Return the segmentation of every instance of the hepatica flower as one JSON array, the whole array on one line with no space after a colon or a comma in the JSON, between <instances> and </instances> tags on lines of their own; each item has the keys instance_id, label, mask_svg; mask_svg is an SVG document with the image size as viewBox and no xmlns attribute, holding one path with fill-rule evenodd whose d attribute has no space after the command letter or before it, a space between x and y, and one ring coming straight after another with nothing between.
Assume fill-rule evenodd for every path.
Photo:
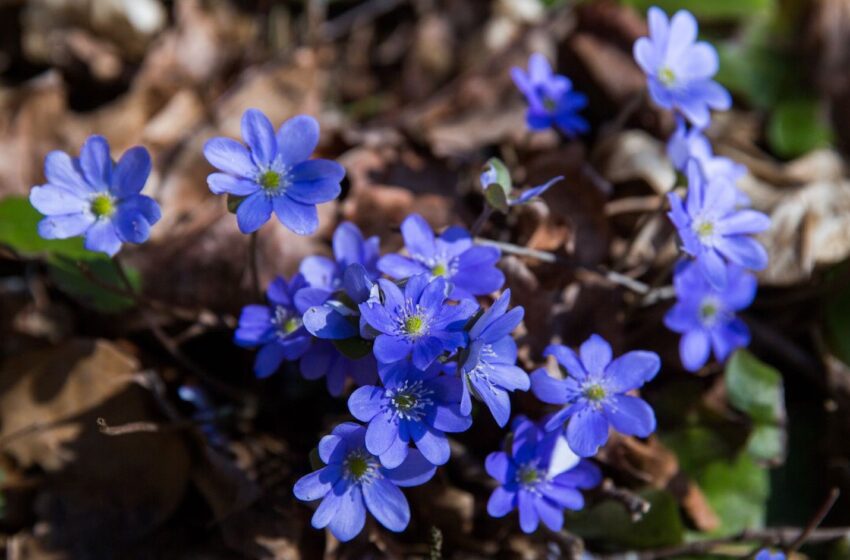
<instances>
[{"instance_id":1,"label":"hepatica flower","mask_svg":"<svg viewBox=\"0 0 850 560\"><path fill-rule=\"evenodd\" d=\"M515 66L511 71L511 75L516 85L526 98L528 105L526 119L529 129L537 131L547 129L554 126L570 137L589 131L588 122L577 113L587 106L587 97L582 93L574 91L571 80L565 76L554 74L548 61L542 54L534 53L529 58L528 73Z\"/></svg>"},{"instance_id":2,"label":"hepatica flower","mask_svg":"<svg viewBox=\"0 0 850 560\"><path fill-rule=\"evenodd\" d=\"M677 193L668 194L672 210L667 214L676 227L682 242L684 251L695 258L698 265L710 283L717 289L723 289L726 283L726 260L748 269L759 270L766 268L768 256L763 246L750 236L766 230L770 224L770 219L763 213L749 209L739 210L736 205L736 190L726 177L712 177L704 178L697 162L691 160L687 167L688 187L687 199L684 203Z\"/></svg>"},{"instance_id":3,"label":"hepatica flower","mask_svg":"<svg viewBox=\"0 0 850 560\"><path fill-rule=\"evenodd\" d=\"M765 548L760 550L759 550L754 559L755 560L786 560L786 556L782 551L771 552L769 549Z\"/></svg>"},{"instance_id":4,"label":"hepatica flower","mask_svg":"<svg viewBox=\"0 0 850 560\"><path fill-rule=\"evenodd\" d=\"M458 227L450 227L441 235L436 237L427 222L420 215L412 214L405 219L401 226L401 231L409 257L396 254L385 255L378 262L378 269L389 276L400 280L419 274L425 274L432 278L443 278L450 282L452 299L470 298L490 293L499 289L504 282L504 275L496 266L500 256L500 251L494 247L475 246L471 237L465 229Z\"/></svg>"},{"instance_id":5,"label":"hepatica flower","mask_svg":"<svg viewBox=\"0 0 850 560\"><path fill-rule=\"evenodd\" d=\"M284 225L297 234L306 235L313 233L319 224L316 205L335 199L340 193L340 183L345 173L344 168L336 162L322 159L309 159L319 141L319 125L314 118L304 115L294 117L285 122L276 133L267 117L260 110L248 109L242 117L242 135L248 147L232 139L221 137L211 139L204 146L205 158L221 172L210 174L207 180L210 190L215 194L228 194L244 198L236 211L238 226L243 233L253 233L268 221L273 211Z\"/></svg>"},{"instance_id":6,"label":"hepatica flower","mask_svg":"<svg viewBox=\"0 0 850 560\"><path fill-rule=\"evenodd\" d=\"M365 268L361 265L356 263L347 267L343 275L341 292L336 294L333 298L308 308L303 317L304 324L309 332L318 338L330 340L341 340L356 337L363 331L367 330L368 326L360 313L359 305L368 301L372 293L374 284ZM326 294L326 290L318 289L313 295L320 298ZM316 289L310 288L303 291L312 291Z\"/></svg>"},{"instance_id":7,"label":"hepatica flower","mask_svg":"<svg viewBox=\"0 0 850 560\"><path fill-rule=\"evenodd\" d=\"M461 383L457 377L439 376L439 363L424 371L418 370L405 360L381 367L382 386L364 386L353 392L348 402L350 411L358 420L369 423L364 441L368 450L379 457L384 466L395 467L405 460L409 452L408 442L413 443L427 460L435 465L446 464L450 455L450 447L445 432L463 432L471 426L471 417L460 413Z\"/></svg>"},{"instance_id":8,"label":"hepatica flower","mask_svg":"<svg viewBox=\"0 0 850 560\"><path fill-rule=\"evenodd\" d=\"M731 96L722 86L712 79L718 70L718 56L714 47L705 42L697 42L698 27L694 16L686 10L679 10L670 21L662 10L652 6L648 12L649 36L638 39L633 48L635 60L647 75L649 92L654 102L662 108L679 112L698 128L705 128L710 120L710 109L725 110L731 106Z\"/></svg>"},{"instance_id":9,"label":"hepatica flower","mask_svg":"<svg viewBox=\"0 0 850 560\"><path fill-rule=\"evenodd\" d=\"M553 415L545 424L546 431L558 430L566 426L566 438L572 450L582 457L592 456L608 439L609 426L626 435L646 437L656 429L655 413L644 400L624 393L638 388L655 376L661 365L659 355L646 351L631 351L612 361L612 351L610 345L598 335L593 335L580 346L579 355L563 345L550 345L543 354L554 356L569 376L561 381L550 376L543 367L531 374L531 389L540 401L552 404L564 405L563 409Z\"/></svg>"},{"instance_id":10,"label":"hepatica flower","mask_svg":"<svg viewBox=\"0 0 850 560\"><path fill-rule=\"evenodd\" d=\"M377 263L379 256L379 238L375 236L365 239L357 226L349 222L342 222L334 232L332 244L334 259L322 256L309 256L302 261L299 270L304 276L312 288L327 290L328 294L342 288L343 274L347 267L353 264L360 264L372 282L377 279L380 274L377 268Z\"/></svg>"},{"instance_id":11,"label":"hepatica flower","mask_svg":"<svg viewBox=\"0 0 850 560\"><path fill-rule=\"evenodd\" d=\"M721 290L714 289L696 266L687 262L679 263L674 276L674 285L678 299L676 303L665 316L664 323L670 330L682 334L680 345L680 354L683 365L690 371L696 371L706 363L712 350L717 360L723 362L735 349L747 346L750 340L750 333L745 323L735 316L737 312L749 306L755 297L757 286L756 278L739 267L730 264L728 270L726 287Z\"/></svg>"},{"instance_id":12,"label":"hepatica flower","mask_svg":"<svg viewBox=\"0 0 850 560\"><path fill-rule=\"evenodd\" d=\"M469 415L472 408L471 397L474 396L485 403L499 426L505 426L510 416L510 398L509 393L516 390L527 391L530 386L529 376L523 370L515 365L517 357L517 346L510 334L522 320L524 313L523 307L517 307L508 311L510 290L506 290L476 321L469 331L469 349L461 359L459 368L463 382L463 396L460 409L462 414Z\"/></svg>"},{"instance_id":13,"label":"hepatica flower","mask_svg":"<svg viewBox=\"0 0 850 560\"><path fill-rule=\"evenodd\" d=\"M46 239L64 239L79 236L85 236L84 248L114 256L125 242L142 243L148 239L151 227L160 219L161 213L155 200L140 193L151 171L151 160L146 148L136 147L126 150L116 165L111 158L109 145L103 136L91 136L84 144L78 159L59 151L50 152L45 161L45 175L48 183L32 188L29 199L34 208L46 216L38 225L39 236Z\"/></svg>"},{"instance_id":14,"label":"hepatica flower","mask_svg":"<svg viewBox=\"0 0 850 560\"><path fill-rule=\"evenodd\" d=\"M351 358L344 355L330 342L322 340L316 340L302 356L300 362L300 370L303 377L309 380L319 379L325 376L328 392L333 396L337 397L342 395L345 385L346 379L350 378L358 386L371 385L378 380L377 363L373 355L369 353L359 358Z\"/></svg>"},{"instance_id":15,"label":"hepatica flower","mask_svg":"<svg viewBox=\"0 0 850 560\"><path fill-rule=\"evenodd\" d=\"M411 357L413 365L420 369L427 369L439 355L446 351L452 352L466 343L466 335L463 331L464 325L478 307L472 300L463 300L455 306L446 302L448 287L445 279L439 278L429 281L428 276L423 274L409 278L403 291L392 282L384 279L378 281L383 301L367 301L359 305L364 320L379 333L374 342L374 354L380 363L391 363Z\"/></svg>"},{"instance_id":16,"label":"hepatica flower","mask_svg":"<svg viewBox=\"0 0 850 560\"><path fill-rule=\"evenodd\" d=\"M563 525L563 510L581 510L584 506L584 499L579 489L589 489L598 485L602 479L600 470L591 462L577 457L564 443L563 437L556 433L546 434L529 420L519 417L514 423L512 444L506 452L495 452L488 455L485 465L488 474L499 482L499 486L492 492L487 505L488 514L494 517L502 517L514 510L518 510L521 529L526 533L534 533L541 521L551 530L560 531Z\"/></svg>"},{"instance_id":17,"label":"hepatica flower","mask_svg":"<svg viewBox=\"0 0 850 560\"><path fill-rule=\"evenodd\" d=\"M677 119L677 128L667 143L667 153L676 169L682 172L686 171L688 161L692 158L699 163L705 175L709 177L724 176L734 183L746 174L746 166L725 157L714 155L710 140L698 129L693 127L689 129L682 119Z\"/></svg>"},{"instance_id":18,"label":"hepatica flower","mask_svg":"<svg viewBox=\"0 0 850 560\"><path fill-rule=\"evenodd\" d=\"M391 469L381 466L378 458L367 450L365 444L366 428L354 423L344 423L337 426L330 435L323 437L319 444L319 456L326 466L299 479L294 486L294 493L297 498L304 501L322 500L312 519L312 527L319 529L328 527L336 538L344 542L353 539L364 527L367 510L387 529L397 532L404 530L409 523L410 513L408 502L399 488L421 485L431 479L437 468L426 461L418 450L410 450L408 456L398 467Z\"/></svg>"},{"instance_id":19,"label":"hepatica flower","mask_svg":"<svg viewBox=\"0 0 850 560\"><path fill-rule=\"evenodd\" d=\"M255 362L255 374L260 378L268 377L276 371L284 360L292 361L301 357L310 346L311 336L303 326L301 317L306 308L296 300L296 293L307 285L302 275L298 274L289 282L279 277L271 283L267 291L268 305L248 305L243 308L234 338L237 345L245 347L260 347Z\"/></svg>"}]
</instances>

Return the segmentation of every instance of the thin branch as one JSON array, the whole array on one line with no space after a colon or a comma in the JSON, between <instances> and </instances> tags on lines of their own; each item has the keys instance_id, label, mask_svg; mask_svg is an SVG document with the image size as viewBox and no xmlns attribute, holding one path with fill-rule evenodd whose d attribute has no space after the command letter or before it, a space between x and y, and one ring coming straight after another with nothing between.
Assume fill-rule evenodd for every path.
<instances>
[{"instance_id":1,"label":"thin branch","mask_svg":"<svg viewBox=\"0 0 850 560\"><path fill-rule=\"evenodd\" d=\"M250 236L248 260L249 258L249 268L251 276L251 284L254 296L257 300L262 300L262 292L260 282L258 260L258 232L254 231Z\"/></svg>"},{"instance_id":2,"label":"thin branch","mask_svg":"<svg viewBox=\"0 0 850 560\"><path fill-rule=\"evenodd\" d=\"M823 521L835 504L840 495L840 491L838 487L833 487L828 494L824 501L812 517L800 535L787 547L786 552L789 556L800 548Z\"/></svg>"}]
</instances>

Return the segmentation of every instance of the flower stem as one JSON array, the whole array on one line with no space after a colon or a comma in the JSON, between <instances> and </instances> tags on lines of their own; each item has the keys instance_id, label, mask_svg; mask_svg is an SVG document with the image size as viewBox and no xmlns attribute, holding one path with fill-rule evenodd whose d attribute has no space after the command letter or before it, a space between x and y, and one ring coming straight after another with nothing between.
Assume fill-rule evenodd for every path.
<instances>
[{"instance_id":1,"label":"flower stem","mask_svg":"<svg viewBox=\"0 0 850 560\"><path fill-rule=\"evenodd\" d=\"M485 205L481 213L476 220L471 229L471 235L474 237L480 233L484 226L491 216L493 212L493 208L489 204L485 203Z\"/></svg>"},{"instance_id":2,"label":"flower stem","mask_svg":"<svg viewBox=\"0 0 850 560\"><path fill-rule=\"evenodd\" d=\"M258 232L254 232L250 235L249 248L249 252L248 256L249 260L249 268L251 276L251 284L256 300L262 300L262 293L259 276L258 257Z\"/></svg>"}]
</instances>

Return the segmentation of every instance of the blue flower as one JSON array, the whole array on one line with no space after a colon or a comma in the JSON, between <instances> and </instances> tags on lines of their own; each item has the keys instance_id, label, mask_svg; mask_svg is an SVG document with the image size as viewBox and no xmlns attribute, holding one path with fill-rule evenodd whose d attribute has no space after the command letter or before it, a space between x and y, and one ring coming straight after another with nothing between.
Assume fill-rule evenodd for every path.
<instances>
[{"instance_id":1,"label":"blue flower","mask_svg":"<svg viewBox=\"0 0 850 560\"><path fill-rule=\"evenodd\" d=\"M759 550L753 560L786 560L786 556L783 552L779 551L772 553L768 548L764 548Z\"/></svg>"},{"instance_id":2,"label":"blue flower","mask_svg":"<svg viewBox=\"0 0 850 560\"><path fill-rule=\"evenodd\" d=\"M378 261L378 269L392 278L401 280L419 274L427 274L431 279L441 277L451 282L451 299L471 298L498 290L504 282L504 275L496 266L500 256L500 251L494 247L476 246L466 229L458 227L450 227L436 238L428 223L420 215L414 214L407 217L401 225L401 231L409 257L395 254L386 255Z\"/></svg>"},{"instance_id":3,"label":"blue flower","mask_svg":"<svg viewBox=\"0 0 850 560\"><path fill-rule=\"evenodd\" d=\"M351 378L356 386L372 385L378 378L377 362L371 352L360 358L351 358L344 355L330 342L322 340L316 340L303 355L300 362L300 370L303 377L309 380L314 380L325 376L328 392L333 396L341 396L345 387L346 379Z\"/></svg>"},{"instance_id":4,"label":"blue flower","mask_svg":"<svg viewBox=\"0 0 850 560\"><path fill-rule=\"evenodd\" d=\"M365 441L368 450L379 457L382 464L387 467L395 467L405 460L409 452L408 442L413 442L425 458L434 465L446 464L450 455L450 448L445 432L463 432L471 426L471 417L460 413L461 382L457 377L439 376L440 364L434 364L426 371L419 370L405 360L384 366L380 370L383 386L364 386L354 391L348 401L349 409L354 417L368 424Z\"/></svg>"},{"instance_id":5,"label":"blue flower","mask_svg":"<svg viewBox=\"0 0 850 560\"><path fill-rule=\"evenodd\" d=\"M398 533L407 527L410 517L409 504L399 488L422 485L433 477L436 468L425 459L418 450L410 450L408 456L398 467L391 469L381 466L377 457L370 453L365 446L366 428L351 422L338 425L331 434L322 438L319 444L319 456L326 466L299 479L294 486L294 496L303 501L322 500L312 519L312 527L319 529L328 527L336 538L344 542L352 539L363 529L367 509L382 526Z\"/></svg>"},{"instance_id":6,"label":"blue flower","mask_svg":"<svg viewBox=\"0 0 850 560\"><path fill-rule=\"evenodd\" d=\"M499 426L507 425L511 410L509 392L516 390L527 391L530 386L529 376L520 368L515 365L517 357L517 346L510 334L522 320L524 313L523 307L517 307L508 311L510 290L506 290L476 321L469 331L470 342L468 350L460 362L460 370L463 381L463 398L461 402L461 414L469 415L472 409L471 396L481 399L487 406Z\"/></svg>"},{"instance_id":7,"label":"blue flower","mask_svg":"<svg viewBox=\"0 0 850 560\"><path fill-rule=\"evenodd\" d=\"M750 333L745 323L734 314L749 306L755 297L757 286L756 278L735 265L729 265L726 287L721 290L714 289L695 265L684 261L678 265L674 275L674 285L678 300L665 316L664 323L669 329L683 335L680 342L680 354L683 365L690 371L696 371L706 363L712 349L717 360L723 362L735 349L748 346L750 339Z\"/></svg>"},{"instance_id":8,"label":"blue flower","mask_svg":"<svg viewBox=\"0 0 850 560\"><path fill-rule=\"evenodd\" d=\"M140 193L151 171L151 158L144 147L132 147L124 153L116 165L111 158L109 145L103 136L91 136L85 141L78 159L59 151L49 153L45 161L46 184L32 188L29 198L33 207L46 216L38 225L39 236L46 239L63 239L84 235L86 249L114 256L124 242L143 243L148 239L151 227L161 218L160 208L154 200Z\"/></svg>"},{"instance_id":9,"label":"blue flower","mask_svg":"<svg viewBox=\"0 0 850 560\"><path fill-rule=\"evenodd\" d=\"M456 305L446 303L448 288L445 278L438 278L429 281L428 275L421 274L411 277L404 286L404 293L392 282L385 279L378 280L382 297L381 301L371 299L359 305L362 316L368 324L379 333L374 341L374 354L380 363L391 363L411 357L414 366L423 370L427 369L441 353L454 351L466 343L466 335L463 330L465 324L479 306L471 300L463 300Z\"/></svg>"},{"instance_id":10,"label":"blue flower","mask_svg":"<svg viewBox=\"0 0 850 560\"><path fill-rule=\"evenodd\" d=\"M285 122L276 134L269 119L260 110L248 109L242 117L242 135L249 148L234 140L222 137L211 138L204 146L204 153L207 160L221 172L209 174L207 181L210 189L214 194L228 194L244 198L236 210L238 226L243 233L253 233L268 221L273 211L284 225L297 234L306 235L313 233L318 226L317 204L335 199L340 193L340 183L346 171L337 162L321 159L308 160L319 140L319 125L314 118L304 115L294 117Z\"/></svg>"},{"instance_id":11,"label":"blue flower","mask_svg":"<svg viewBox=\"0 0 850 560\"><path fill-rule=\"evenodd\" d=\"M578 115L579 111L587 106L587 98L584 94L572 90L572 83L566 76L554 74L548 61L542 54L534 53L529 58L528 73L515 66L510 72L516 85L526 98L528 105L526 119L529 129L537 131L547 129L554 126L570 137L589 131L588 121Z\"/></svg>"},{"instance_id":12,"label":"blue flower","mask_svg":"<svg viewBox=\"0 0 850 560\"><path fill-rule=\"evenodd\" d=\"M719 63L717 53L713 46L705 42L697 42L698 27L694 16L686 10L679 10L670 21L664 12L655 6L648 10L649 37L639 38L634 45L634 57L638 64L647 75L650 95L655 103L665 109L679 111L698 128L705 128L710 120L710 109L725 110L731 106L731 97L726 89L712 79L718 69Z\"/></svg>"},{"instance_id":13,"label":"blue flower","mask_svg":"<svg viewBox=\"0 0 850 560\"><path fill-rule=\"evenodd\" d=\"M550 376L543 367L531 374L532 391L541 401L565 406L545 423L545 430L550 431L561 429L566 423L566 438L572 450L582 457L592 456L607 442L610 425L621 434L647 437L656 429L655 413L644 400L624 393L638 388L654 377L660 368L661 362L657 354L646 351L629 352L612 361L612 351L610 345L598 335L593 335L580 346L579 355L563 345L551 345L544 351L546 356L553 355L569 376L561 381Z\"/></svg>"},{"instance_id":14,"label":"blue flower","mask_svg":"<svg viewBox=\"0 0 850 560\"><path fill-rule=\"evenodd\" d=\"M668 215L676 227L683 244L684 251L695 258L701 270L716 289L723 289L726 282L726 260L748 269L759 270L766 268L768 258L765 248L749 235L762 232L770 226L770 218L763 213L749 209L738 210L736 206L736 189L725 176L704 178L697 161L691 160L687 167L688 189L686 204L676 192L667 194L672 208Z\"/></svg>"},{"instance_id":15,"label":"blue flower","mask_svg":"<svg viewBox=\"0 0 850 560\"><path fill-rule=\"evenodd\" d=\"M243 308L234 338L237 345L250 348L260 347L255 362L255 375L260 378L268 377L276 371L284 360L293 361L301 357L309 348L311 340L310 334L303 326L301 318L308 302L302 302L295 294L307 285L302 275L298 274L288 283L280 276L270 284L267 291L268 305L248 305Z\"/></svg>"},{"instance_id":16,"label":"blue flower","mask_svg":"<svg viewBox=\"0 0 850 560\"><path fill-rule=\"evenodd\" d=\"M379 255L379 238L375 236L365 239L357 226L349 222L343 222L335 230L332 243L334 259L322 256L309 256L302 261L299 270L304 276L312 288L325 289L329 294L341 288L344 271L352 264L362 265L369 279L375 281L380 275L377 266Z\"/></svg>"},{"instance_id":17,"label":"blue flower","mask_svg":"<svg viewBox=\"0 0 850 560\"><path fill-rule=\"evenodd\" d=\"M534 533L541 521L550 529L557 532L563 528L563 510L581 510L584 506L584 499L579 489L589 489L598 485L602 477L598 467L589 461L578 457L571 451L560 434L554 433L546 434L532 422L520 416L513 422L513 436L508 452L495 452L488 455L485 462L485 467L489 475L501 484L492 492L487 505L488 514L494 517L502 517L518 508L521 529L526 533Z\"/></svg>"}]
</instances>

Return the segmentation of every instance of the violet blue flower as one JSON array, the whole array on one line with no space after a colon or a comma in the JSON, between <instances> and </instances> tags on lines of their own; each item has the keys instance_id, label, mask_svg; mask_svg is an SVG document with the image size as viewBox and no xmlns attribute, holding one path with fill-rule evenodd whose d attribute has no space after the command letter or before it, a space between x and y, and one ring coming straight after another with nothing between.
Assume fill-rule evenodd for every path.
<instances>
[{"instance_id":1,"label":"violet blue flower","mask_svg":"<svg viewBox=\"0 0 850 560\"><path fill-rule=\"evenodd\" d=\"M571 80L565 76L554 74L548 61L542 54L534 53L529 58L527 73L517 66L511 70L511 75L516 85L526 98L528 105L526 119L528 127L535 131L544 130L555 126L569 138L586 132L590 129L587 121L577 113L587 106L587 97L582 93L574 91Z\"/></svg>"},{"instance_id":2,"label":"violet blue flower","mask_svg":"<svg viewBox=\"0 0 850 560\"><path fill-rule=\"evenodd\" d=\"M127 150L116 164L112 161L108 142L101 136L90 136L84 144L79 158L73 158L63 152L53 151L46 156L44 169L47 183L32 188L29 198L34 208L46 216L38 225L39 235L45 239L64 239L84 235L86 249L114 256L125 242L142 243L148 239L151 227L161 218L159 205L150 197L140 194L151 171L151 157L144 147L134 147Z\"/></svg>"},{"instance_id":3,"label":"violet blue flower","mask_svg":"<svg viewBox=\"0 0 850 560\"><path fill-rule=\"evenodd\" d=\"M517 390L526 391L530 388L530 380L525 371L516 366L517 348L511 333L523 319L524 311L522 307L516 307L508 311L510 290L506 290L476 321L469 331L470 340L467 352L461 359L459 368L463 382L463 396L460 409L462 414L467 415L471 413L472 406L471 397L474 396L485 403L499 426L507 425L511 409L509 392Z\"/></svg>"},{"instance_id":4,"label":"violet blue flower","mask_svg":"<svg viewBox=\"0 0 850 560\"><path fill-rule=\"evenodd\" d=\"M655 376L661 365L659 355L648 351L635 351L629 352L612 361L612 351L610 345L598 335L593 335L580 346L579 356L564 345L550 345L543 355L553 355L569 376L562 380L551 377L543 367L531 374L531 389L540 401L552 404L565 405L563 409L551 416L544 426L547 431L559 430L566 426L566 437L570 447L581 457L593 456L608 440L609 425L622 434L646 437L656 429L656 419L652 409L644 400L624 393L638 388Z\"/></svg>"},{"instance_id":5,"label":"violet blue flower","mask_svg":"<svg viewBox=\"0 0 850 560\"><path fill-rule=\"evenodd\" d=\"M376 266L379 256L379 238L375 236L365 239L357 226L349 222L343 222L335 230L332 243L334 259L322 256L308 256L302 261L299 270L304 276L312 288L325 289L329 295L342 287L343 275L347 267L353 264L362 265L370 280L374 281L381 275Z\"/></svg>"},{"instance_id":6,"label":"violet blue flower","mask_svg":"<svg viewBox=\"0 0 850 560\"><path fill-rule=\"evenodd\" d=\"M255 373L258 378L268 377L278 369L283 361L294 361L301 357L309 348L311 340L310 334L303 326L301 316L306 309L296 296L297 292L307 285L302 275L296 274L289 283L280 276L270 284L267 290L268 305L251 304L243 308L234 338L237 345L250 348L260 347L255 362Z\"/></svg>"},{"instance_id":7,"label":"violet blue flower","mask_svg":"<svg viewBox=\"0 0 850 560\"><path fill-rule=\"evenodd\" d=\"M496 248L475 245L468 231L460 227L450 227L436 238L427 222L420 215L412 214L405 219L401 226L401 231L409 257L396 254L385 255L378 262L378 269L388 276L400 280L419 274L427 274L431 279L441 277L451 282L451 299L472 298L478 295L484 295L500 289L504 281L504 275L496 266L501 252Z\"/></svg>"},{"instance_id":8,"label":"violet blue flower","mask_svg":"<svg viewBox=\"0 0 850 560\"><path fill-rule=\"evenodd\" d=\"M348 421L335 427L331 434L323 437L319 444L319 457L327 465L299 479L294 486L294 494L300 501L322 500L311 521L313 527L319 529L328 527L336 538L344 542L353 539L364 527L367 510L378 522L390 531L399 532L406 528L410 519L410 509L406 498L399 488L422 485L433 477L437 468L424 459L418 450L411 449L407 457L398 467L391 469L381 466L377 457L367 451L365 444L366 428Z\"/></svg>"},{"instance_id":9,"label":"violet blue flower","mask_svg":"<svg viewBox=\"0 0 850 560\"><path fill-rule=\"evenodd\" d=\"M461 382L457 377L439 376L440 364L434 364L426 371L419 370L406 360L380 367L383 386L364 386L354 391L348 401L349 409L354 417L368 424L365 441L368 450L379 457L384 466L392 468L402 463L409 453L408 443L412 442L428 461L435 465L445 464L451 454L446 432L463 432L471 426L472 417L460 413Z\"/></svg>"},{"instance_id":10,"label":"violet blue flower","mask_svg":"<svg viewBox=\"0 0 850 560\"><path fill-rule=\"evenodd\" d=\"M309 380L314 380L325 376L328 392L333 396L337 397L342 395L346 381L349 377L357 386L371 385L378 380L377 363L373 355L369 353L359 358L350 358L341 353L333 343L323 340L315 340L301 358L300 363L300 370L303 377Z\"/></svg>"},{"instance_id":11,"label":"violet blue flower","mask_svg":"<svg viewBox=\"0 0 850 560\"><path fill-rule=\"evenodd\" d=\"M319 125L315 119L306 115L300 115L285 121L276 134L269 119L258 109L248 109L242 117L242 135L249 148L234 140L223 137L212 138L204 145L204 154L207 160L221 172L209 174L207 181L210 189L214 194L228 194L243 198L236 211L238 227L244 233L253 233L268 221L273 211L283 225L298 234L305 235L313 233L318 226L317 204L335 199L340 193L340 183L346 171L337 162L321 159L309 160L319 140Z\"/></svg>"},{"instance_id":12,"label":"violet blue flower","mask_svg":"<svg viewBox=\"0 0 850 560\"><path fill-rule=\"evenodd\" d=\"M748 346L750 339L749 330L744 322L736 317L735 313L748 307L755 297L757 286L756 278L739 267L729 264L726 287L721 290L714 289L698 268L693 263L683 262L678 265L674 275L674 285L678 299L675 305L669 310L664 319L667 328L682 335L680 342L680 354L683 365L690 371L696 371L706 364L712 349L717 360L723 362L735 349Z\"/></svg>"},{"instance_id":13,"label":"violet blue flower","mask_svg":"<svg viewBox=\"0 0 850 560\"><path fill-rule=\"evenodd\" d=\"M786 556L782 551L771 552L768 548L760 549L753 560L786 560Z\"/></svg>"},{"instance_id":14,"label":"violet blue flower","mask_svg":"<svg viewBox=\"0 0 850 560\"><path fill-rule=\"evenodd\" d=\"M546 434L529 420L519 416L513 423L513 438L507 452L500 451L489 454L485 462L485 467L489 475L501 484L492 492L487 505L488 515L501 518L517 508L521 529L526 533L534 533L541 520L551 531L561 531L563 524L563 510L581 510L584 506L584 498L579 489L589 489L598 485L602 478L600 470L588 460L579 458L570 450L561 434L553 432Z\"/></svg>"},{"instance_id":15,"label":"violet blue flower","mask_svg":"<svg viewBox=\"0 0 850 560\"><path fill-rule=\"evenodd\" d=\"M770 218L763 213L749 209L736 209L736 190L726 177L704 177L696 161L692 160L687 165L688 190L686 203L675 193L667 194L672 208L668 215L676 227L682 242L684 251L694 258L710 283L717 289L723 289L726 282L726 260L748 269L759 270L766 268L768 256L761 244L750 236L766 230L770 225Z\"/></svg>"},{"instance_id":16,"label":"violet blue flower","mask_svg":"<svg viewBox=\"0 0 850 560\"><path fill-rule=\"evenodd\" d=\"M731 97L727 90L712 79L717 72L719 64L717 52L708 42L697 42L698 27L694 16L686 10L679 10L669 21L666 14L658 7L651 7L648 12L649 37L642 37L635 42L633 50L634 58L647 76L650 96L656 104L665 109L679 111L698 128L705 128L710 120L710 109L725 110L731 106Z\"/></svg>"},{"instance_id":17,"label":"violet blue flower","mask_svg":"<svg viewBox=\"0 0 850 560\"><path fill-rule=\"evenodd\" d=\"M448 284L444 278L439 277L429 281L428 275L420 274L408 279L403 291L391 281L384 279L378 280L382 301L368 300L358 306L364 320L379 333L374 341L374 354L380 363L391 363L411 357L414 366L423 370L428 368L441 353L452 352L466 343L466 334L463 330L465 324L479 306L473 300L462 300L456 305L446 303Z\"/></svg>"}]
</instances>

